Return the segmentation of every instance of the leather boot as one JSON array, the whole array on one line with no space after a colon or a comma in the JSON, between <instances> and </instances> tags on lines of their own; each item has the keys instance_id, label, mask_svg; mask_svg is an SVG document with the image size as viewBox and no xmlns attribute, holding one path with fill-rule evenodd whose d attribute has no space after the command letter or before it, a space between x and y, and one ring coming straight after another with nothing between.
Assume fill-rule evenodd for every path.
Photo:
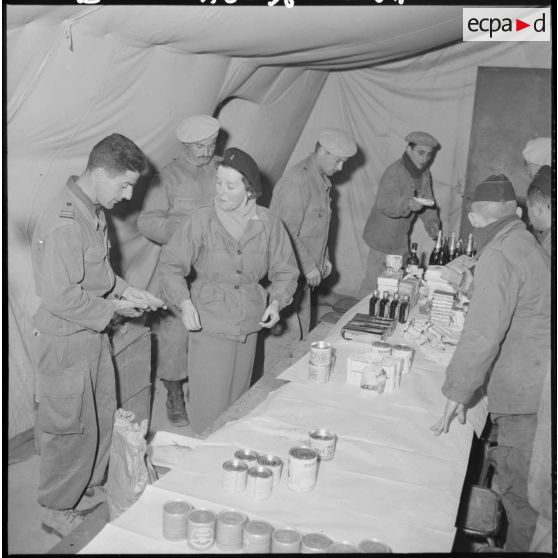
<instances>
[{"instance_id":1,"label":"leather boot","mask_svg":"<svg viewBox=\"0 0 558 558\"><path fill-rule=\"evenodd\" d=\"M167 399L166 404L168 420L175 426L187 426L189 422L185 406L184 395L182 385L182 381L172 381L162 380L167 390Z\"/></svg>"}]
</instances>

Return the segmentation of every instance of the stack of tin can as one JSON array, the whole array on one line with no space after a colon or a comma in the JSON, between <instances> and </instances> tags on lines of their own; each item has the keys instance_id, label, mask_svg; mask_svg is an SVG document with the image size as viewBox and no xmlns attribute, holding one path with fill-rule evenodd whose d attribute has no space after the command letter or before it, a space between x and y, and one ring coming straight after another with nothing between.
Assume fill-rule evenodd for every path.
<instances>
[{"instance_id":1,"label":"stack of tin can","mask_svg":"<svg viewBox=\"0 0 558 558\"><path fill-rule=\"evenodd\" d=\"M329 382L333 359L332 348L330 343L323 341L318 341L311 344L310 353L310 357L308 374L308 378L311 383L323 384Z\"/></svg>"}]
</instances>

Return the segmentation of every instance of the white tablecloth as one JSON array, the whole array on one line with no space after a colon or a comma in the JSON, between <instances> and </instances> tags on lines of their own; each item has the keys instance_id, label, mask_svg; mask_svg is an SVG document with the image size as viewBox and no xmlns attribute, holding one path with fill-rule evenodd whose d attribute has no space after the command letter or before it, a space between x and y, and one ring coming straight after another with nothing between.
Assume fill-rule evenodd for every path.
<instances>
[{"instance_id":1,"label":"white tablecloth","mask_svg":"<svg viewBox=\"0 0 558 558\"><path fill-rule=\"evenodd\" d=\"M188 453L188 457L148 489L134 506L100 532L82 552L147 552L151 553L190 552L185 542L171 543L162 538L162 503L179 496L197 507L206 507L217 512L226 508L240 509L251 518L265 519L276 527L289 526L304 532L323 532L333 540L357 543L364 538L376 538L385 542L396 552L450 552L455 534L454 525L469 456L474 424L483 426L486 414L483 402L469 413L469 422L463 426L455 420L448 434L435 437L429 429L442 413L445 401L440 389L444 375L444 365L430 361L417 352L411 374L403 375L401 388L395 392L374 397L357 387L345 385L346 359L352 352L365 350L364 344L342 340L339 335L341 325L356 312L366 309L366 300L349 310L327 338L337 350L336 368L329 384L317 385L307 383L307 354L280 376L293 381L270 394L264 402L243 419L228 424ZM222 465L240 447L278 455L286 462L282 481L267 500L255 501L246 492L231 494L222 490ZM308 440L307 432L315 428L326 428L337 432L338 441L334 460L320 464L316 488L310 493L298 493L289 489L286 482L286 467L289 449ZM207 552L218 552L215 546Z\"/></svg>"}]
</instances>

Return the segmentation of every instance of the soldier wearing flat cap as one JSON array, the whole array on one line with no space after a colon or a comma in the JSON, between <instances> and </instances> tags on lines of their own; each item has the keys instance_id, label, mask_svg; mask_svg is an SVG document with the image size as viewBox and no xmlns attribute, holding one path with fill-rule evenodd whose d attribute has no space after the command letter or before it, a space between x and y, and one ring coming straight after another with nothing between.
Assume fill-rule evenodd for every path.
<instances>
[{"instance_id":1,"label":"soldier wearing flat cap","mask_svg":"<svg viewBox=\"0 0 558 558\"><path fill-rule=\"evenodd\" d=\"M473 235L478 257L474 272L474 289L461 337L447 369L442 391L447 399L443 417L431 428L436 435L447 432L454 417L464 424L466 407L482 392L486 390L490 420L497 425L498 446L493 449L501 494L508 521L505 551L528 553L538 515L528 502L527 481L537 423L537 415L543 384L550 362L550 332L551 306L549 302L551 275L549 259L517 214L517 202L513 186L505 175L492 175L476 187L467 217L474 229Z\"/></svg>"},{"instance_id":2,"label":"soldier wearing flat cap","mask_svg":"<svg viewBox=\"0 0 558 558\"><path fill-rule=\"evenodd\" d=\"M291 237L301 272L301 276L293 307L297 314L289 321L288 328L299 331L299 338L305 338L310 329L311 288L319 286L322 280L332 272L332 265L329 259L327 247L331 213L330 202L331 176L342 169L344 163L357 152L357 145L344 131L334 128L326 128L320 132L314 153L287 170L275 186L269 209L283 221Z\"/></svg>"},{"instance_id":3,"label":"soldier wearing flat cap","mask_svg":"<svg viewBox=\"0 0 558 558\"><path fill-rule=\"evenodd\" d=\"M165 245L186 216L202 206L212 203L215 195L215 185L216 167L220 159L215 156L215 147L219 129L218 120L208 115L201 114L185 118L176 129L176 138L184 145L181 155L174 159L155 176L146 196L143 209L138 217L138 228L145 237L160 245ZM184 399L183 385L188 376L187 361L187 345L188 331L184 328L179 314L170 310L165 314L157 317L157 321L152 324L157 336L157 375L163 382L167 390L167 413L169 421L176 426L186 426L188 422Z\"/></svg>"},{"instance_id":4,"label":"soldier wearing flat cap","mask_svg":"<svg viewBox=\"0 0 558 558\"><path fill-rule=\"evenodd\" d=\"M260 174L256 163L249 154L235 147L226 150L217 170L215 205L201 208L189 216L163 249L160 264L160 281L163 298L180 312L184 329L190 330L188 356L190 391L190 420L193 431L201 433L232 403L248 389L252 374L258 331L262 328L271 328L279 319L279 311L290 304L297 285L298 271L292 246L288 234L280 220L267 209L256 205L256 199L261 192ZM195 268L196 276L190 287L184 278ZM266 276L270 284L267 292L259 282Z\"/></svg>"},{"instance_id":5,"label":"soldier wearing flat cap","mask_svg":"<svg viewBox=\"0 0 558 558\"><path fill-rule=\"evenodd\" d=\"M433 198L431 173L429 169L434 155L440 147L439 142L431 135L425 132L417 131L408 134L405 139L407 146L403 156L388 167L380 179L375 201L368 218L362 236L369 248L366 271L357 296L362 299L376 289L378 276L386 270L385 260L388 254L406 255L409 250L409 238L417 215L421 218L428 234L432 237L436 236L440 227L438 212Z\"/></svg>"},{"instance_id":6,"label":"soldier wearing flat cap","mask_svg":"<svg viewBox=\"0 0 558 558\"><path fill-rule=\"evenodd\" d=\"M543 165L536 174L527 191L526 201L529 218L533 227L537 233L539 241L546 252L550 257L552 248L551 242L552 208L551 190L552 178L552 168L548 165Z\"/></svg>"}]
</instances>

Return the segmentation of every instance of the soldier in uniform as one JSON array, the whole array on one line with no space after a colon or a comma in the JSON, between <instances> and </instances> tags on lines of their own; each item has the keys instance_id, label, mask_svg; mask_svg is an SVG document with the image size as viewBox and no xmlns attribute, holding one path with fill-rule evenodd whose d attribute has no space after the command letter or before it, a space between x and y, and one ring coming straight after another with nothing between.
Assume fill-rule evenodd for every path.
<instances>
[{"instance_id":1,"label":"soldier in uniform","mask_svg":"<svg viewBox=\"0 0 558 558\"><path fill-rule=\"evenodd\" d=\"M295 328L300 331L299 339L306 337L310 329L311 299L310 289L317 287L332 272L332 265L329 259L327 246L331 213L330 200L331 176L342 169L344 163L357 152L357 145L345 132L332 128L326 128L320 133L314 153L285 172L275 187L270 205L270 211L280 217L287 229L292 240L301 273L293 304L298 315L299 325Z\"/></svg>"},{"instance_id":2,"label":"soldier in uniform","mask_svg":"<svg viewBox=\"0 0 558 558\"><path fill-rule=\"evenodd\" d=\"M136 180L149 169L145 156L130 139L113 133L99 142L91 151L85 171L79 176L71 176L40 217L33 232L32 259L36 291L42 302L33 318L33 349L38 370L39 426L41 433L41 457L38 501L44 508L43 529L60 537L66 536L100 500L108 462L114 412L116 408L115 378L107 329L115 316L138 317L144 310L156 308L164 303L149 293L130 286L114 273L109 262L109 244L103 208L110 209L122 199L130 200Z\"/></svg>"},{"instance_id":3,"label":"soldier in uniform","mask_svg":"<svg viewBox=\"0 0 558 558\"><path fill-rule=\"evenodd\" d=\"M212 204L216 193L215 184L216 166L220 159L214 155L219 126L218 120L208 115L194 115L183 120L176 130L176 137L184 146L181 155L162 168L161 172L155 176L137 221L138 228L145 237L159 245L166 245L177 228L191 212L203 206ZM153 326L157 336L157 375L163 382L167 390L166 408L169 421L176 426L185 426L189 423L185 406L183 385L188 376L187 353L189 331L183 327L181 316L176 310L169 308L165 314L158 315Z\"/></svg>"}]
</instances>

